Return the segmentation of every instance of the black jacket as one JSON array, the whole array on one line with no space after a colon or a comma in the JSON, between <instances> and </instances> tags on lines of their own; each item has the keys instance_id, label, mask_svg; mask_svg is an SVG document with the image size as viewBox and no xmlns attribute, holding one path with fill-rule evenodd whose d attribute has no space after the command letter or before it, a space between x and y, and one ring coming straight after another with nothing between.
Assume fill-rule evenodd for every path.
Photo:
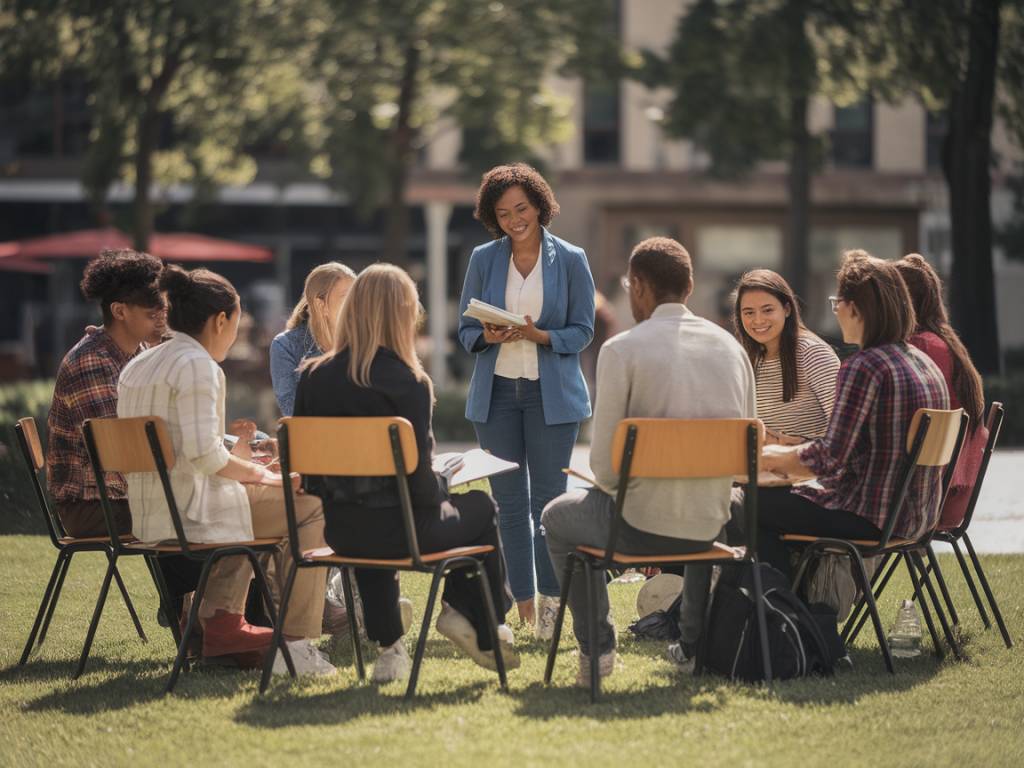
<instances>
[{"instance_id":1,"label":"black jacket","mask_svg":"<svg viewBox=\"0 0 1024 768\"><path fill-rule=\"evenodd\" d=\"M430 388L426 382L417 381L412 372L392 351L381 348L377 353L370 368L370 387L360 387L348 375L349 354L346 349L313 370L308 369L302 373L297 389L294 407L294 416L358 417L387 416L405 417L412 424L417 442L418 460L417 468L407 479L415 513L437 514L443 497L438 478L431 469L433 438L431 430L432 406ZM320 496L324 503L328 541L357 529L386 539L405 542L396 479L389 477L358 478L340 477L306 477L305 486L310 493Z\"/></svg>"}]
</instances>

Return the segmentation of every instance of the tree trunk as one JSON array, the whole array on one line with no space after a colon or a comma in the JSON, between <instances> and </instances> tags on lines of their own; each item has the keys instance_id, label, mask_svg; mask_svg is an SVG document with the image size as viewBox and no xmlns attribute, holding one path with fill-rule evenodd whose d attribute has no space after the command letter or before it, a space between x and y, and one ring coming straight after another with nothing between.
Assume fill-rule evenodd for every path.
<instances>
[{"instance_id":1,"label":"tree trunk","mask_svg":"<svg viewBox=\"0 0 1024 768\"><path fill-rule=\"evenodd\" d=\"M807 129L807 96L797 96L792 99L790 107L791 153L787 181L788 198L786 247L784 261L786 276L795 294L805 305L808 300L809 244L810 187L811 179L810 136Z\"/></svg>"},{"instance_id":2,"label":"tree trunk","mask_svg":"<svg viewBox=\"0 0 1024 768\"><path fill-rule=\"evenodd\" d=\"M159 112L147 106L139 118L137 128L137 144L135 158L135 194L133 204L133 231L134 249L145 252L149 246L149 240L153 230L154 213L150 193L152 181L152 157L156 148L159 125Z\"/></svg>"},{"instance_id":3,"label":"tree trunk","mask_svg":"<svg viewBox=\"0 0 1024 768\"><path fill-rule=\"evenodd\" d=\"M999 31L1000 0L974 0L969 4L968 65L963 80L957 84L949 105L949 131L944 148L944 171L949 189L953 260L949 284L953 321L978 370L983 373L998 373L1001 367L992 258L992 226L990 204L991 180L990 176L991 140Z\"/></svg>"},{"instance_id":4,"label":"tree trunk","mask_svg":"<svg viewBox=\"0 0 1024 768\"><path fill-rule=\"evenodd\" d=\"M388 182L388 202L386 232L383 253L384 260L404 266L407 258L406 250L409 225L409 218L405 198L409 170L414 158L412 148L415 130L410 124L412 108L418 96L417 85L420 51L414 38L407 44L400 88L395 127L392 134L391 163Z\"/></svg>"},{"instance_id":5,"label":"tree trunk","mask_svg":"<svg viewBox=\"0 0 1024 768\"><path fill-rule=\"evenodd\" d=\"M796 1L789 5L791 39L789 47L789 80L788 84L790 148L787 182L788 202L785 247L783 262L785 276L799 299L806 304L808 300L809 243L811 178L811 139L807 126L809 97L812 73L815 65L814 56L805 28L807 11L804 2Z\"/></svg>"}]
</instances>

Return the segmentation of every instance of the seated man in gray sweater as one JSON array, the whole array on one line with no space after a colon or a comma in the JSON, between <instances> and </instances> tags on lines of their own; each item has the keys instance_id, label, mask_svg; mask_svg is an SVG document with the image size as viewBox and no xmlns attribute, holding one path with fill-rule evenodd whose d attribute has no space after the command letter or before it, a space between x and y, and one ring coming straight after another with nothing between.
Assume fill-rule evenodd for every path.
<instances>
[{"instance_id":1,"label":"seated man in gray sweater","mask_svg":"<svg viewBox=\"0 0 1024 768\"><path fill-rule=\"evenodd\" d=\"M612 468L612 441L618 422L625 418L751 418L755 416L754 374L746 354L733 336L712 322L694 315L685 304L693 289L692 266L688 252L674 239L658 237L639 242L630 256L628 277L623 281L637 326L608 340L600 350L597 371L597 396L591 448L591 468L598 485L615 493L619 478ZM731 477L688 479L637 479L631 483L615 548L622 553L693 553L710 549L729 517ZM551 502L543 511L542 522L556 575L562 580L568 555L579 545L605 547L614 509L614 498L597 487L570 491ZM594 574L598 622L598 649L588 647L586 632L586 587L582 575L573 578L568 601L580 650L577 684L588 686L591 660L596 652L601 677L612 673L615 661L615 632L608 620L608 596L603 574Z\"/></svg>"}]
</instances>

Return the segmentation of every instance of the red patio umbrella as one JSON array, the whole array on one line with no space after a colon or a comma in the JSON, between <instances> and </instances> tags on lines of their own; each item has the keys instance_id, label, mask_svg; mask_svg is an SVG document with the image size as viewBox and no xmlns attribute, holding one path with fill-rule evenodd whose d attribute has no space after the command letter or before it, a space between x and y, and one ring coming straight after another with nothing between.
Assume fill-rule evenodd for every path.
<instances>
[{"instance_id":1,"label":"red patio umbrella","mask_svg":"<svg viewBox=\"0 0 1024 768\"><path fill-rule=\"evenodd\" d=\"M1 243L0 248L0 271L5 271L38 274L50 274L54 270L51 265L28 259L19 258L17 245L13 243Z\"/></svg>"},{"instance_id":2,"label":"red patio umbrella","mask_svg":"<svg viewBox=\"0 0 1024 768\"><path fill-rule=\"evenodd\" d=\"M119 229L109 227L69 232L0 244L0 265L9 259L22 262L38 259L93 258L103 249L132 248L132 239ZM204 261L224 261L269 262L272 258L271 250L263 247L190 233L155 233L150 238L149 253L160 258L171 262Z\"/></svg>"}]
</instances>

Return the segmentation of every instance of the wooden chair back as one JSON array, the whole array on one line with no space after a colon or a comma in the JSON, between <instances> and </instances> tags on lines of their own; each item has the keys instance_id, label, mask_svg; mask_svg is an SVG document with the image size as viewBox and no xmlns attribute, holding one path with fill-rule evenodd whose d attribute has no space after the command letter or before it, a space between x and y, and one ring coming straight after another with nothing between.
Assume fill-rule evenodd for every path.
<instances>
[{"instance_id":1,"label":"wooden chair back","mask_svg":"<svg viewBox=\"0 0 1024 768\"><path fill-rule=\"evenodd\" d=\"M612 452L613 468L617 473L621 471L624 444L630 426L637 426L637 436L630 468L630 478L701 478L746 475L748 468L748 427L755 423L758 429L758 454L764 441L764 426L758 419L666 419L632 418L620 421L613 438Z\"/></svg>"},{"instance_id":2,"label":"wooden chair back","mask_svg":"<svg viewBox=\"0 0 1024 768\"><path fill-rule=\"evenodd\" d=\"M398 491L409 554L417 568L425 568L419 548L407 478L418 466L418 453L415 433L409 420L398 417L287 417L280 420L278 438L283 473L334 477L394 477ZM299 550L294 495L290 484L286 482L284 490L287 521L293 556L298 563L303 559Z\"/></svg>"},{"instance_id":3,"label":"wooden chair back","mask_svg":"<svg viewBox=\"0 0 1024 768\"><path fill-rule=\"evenodd\" d=\"M916 462L917 466L945 466L949 464L957 447L958 437L961 433L961 422L964 417L963 408L954 410L918 409L913 416L907 437L906 447L908 452L912 452L914 440L919 429L922 417L926 414L930 417L930 424Z\"/></svg>"},{"instance_id":4,"label":"wooden chair back","mask_svg":"<svg viewBox=\"0 0 1024 768\"><path fill-rule=\"evenodd\" d=\"M43 515L51 541L59 549L62 545L59 540L67 535L62 523L54 510L50 508L40 477L40 473L44 466L45 461L37 426L33 417L24 417L15 424L15 431L20 449L34 489L40 509Z\"/></svg>"},{"instance_id":5,"label":"wooden chair back","mask_svg":"<svg viewBox=\"0 0 1024 768\"><path fill-rule=\"evenodd\" d=\"M418 466L418 454L415 435L411 423L402 417L286 417L280 421L282 425L287 425L290 471L305 475L370 477L394 475L396 470L389 429L394 424L398 428L406 474L411 474Z\"/></svg>"},{"instance_id":6,"label":"wooden chair back","mask_svg":"<svg viewBox=\"0 0 1024 768\"><path fill-rule=\"evenodd\" d=\"M146 431L147 422L154 425L165 464L168 470L173 468L175 461L173 446L164 419L154 416L88 419L99 462L105 471L125 474L139 472L158 472L157 467Z\"/></svg>"},{"instance_id":7,"label":"wooden chair back","mask_svg":"<svg viewBox=\"0 0 1024 768\"><path fill-rule=\"evenodd\" d=\"M36 472L42 470L44 463L44 456L38 431L34 418L30 417L26 417L18 420L17 424L24 439L25 443L24 448L26 452L25 457L29 463L31 468Z\"/></svg>"}]
</instances>

